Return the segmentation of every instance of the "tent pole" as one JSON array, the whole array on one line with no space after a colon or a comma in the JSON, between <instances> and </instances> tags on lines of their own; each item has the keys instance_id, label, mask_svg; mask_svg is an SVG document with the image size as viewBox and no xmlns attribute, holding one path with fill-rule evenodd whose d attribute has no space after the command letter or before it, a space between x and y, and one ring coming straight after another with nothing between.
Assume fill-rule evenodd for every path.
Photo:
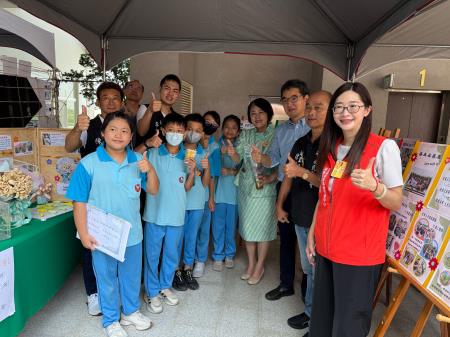
<instances>
[{"instance_id":1,"label":"tent pole","mask_svg":"<svg viewBox=\"0 0 450 337\"><path fill-rule=\"evenodd\" d=\"M59 110L59 86L60 82L57 76L58 69L54 68L52 70L52 86L53 90L52 99L52 109L55 114L55 116L56 122L58 127L61 127L60 121Z\"/></svg>"},{"instance_id":2,"label":"tent pole","mask_svg":"<svg viewBox=\"0 0 450 337\"><path fill-rule=\"evenodd\" d=\"M352 61L354 57L355 46L354 43L348 43L347 46L347 82L353 82L355 77L354 72L353 74L351 68L352 64Z\"/></svg>"},{"instance_id":3,"label":"tent pole","mask_svg":"<svg viewBox=\"0 0 450 337\"><path fill-rule=\"evenodd\" d=\"M106 57L107 41L105 35L102 35L101 42L101 54L102 52L101 59L101 65L102 69L103 81L106 81Z\"/></svg>"}]
</instances>

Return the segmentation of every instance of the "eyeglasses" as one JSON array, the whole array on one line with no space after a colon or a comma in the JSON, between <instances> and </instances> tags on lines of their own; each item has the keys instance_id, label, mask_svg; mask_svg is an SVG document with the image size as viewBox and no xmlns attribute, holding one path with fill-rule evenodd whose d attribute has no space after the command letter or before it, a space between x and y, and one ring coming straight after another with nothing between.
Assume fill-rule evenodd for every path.
<instances>
[{"instance_id":1,"label":"eyeglasses","mask_svg":"<svg viewBox=\"0 0 450 337\"><path fill-rule=\"evenodd\" d=\"M360 109L361 108L366 106L364 105L351 104L347 106L341 105L335 105L332 109L333 113L336 114L342 114L346 108L348 112L352 114L356 114Z\"/></svg>"},{"instance_id":2,"label":"eyeglasses","mask_svg":"<svg viewBox=\"0 0 450 337\"><path fill-rule=\"evenodd\" d=\"M284 97L280 100L283 105L287 105L289 103L294 103L294 104L298 102L299 98L303 97L300 95L292 95L291 97L287 98Z\"/></svg>"}]
</instances>

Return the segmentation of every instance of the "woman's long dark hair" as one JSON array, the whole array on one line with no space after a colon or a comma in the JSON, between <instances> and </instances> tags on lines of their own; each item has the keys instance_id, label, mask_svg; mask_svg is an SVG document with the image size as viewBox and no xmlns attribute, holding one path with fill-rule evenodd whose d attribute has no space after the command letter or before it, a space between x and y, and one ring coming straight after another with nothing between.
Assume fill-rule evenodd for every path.
<instances>
[{"instance_id":1,"label":"woman's long dark hair","mask_svg":"<svg viewBox=\"0 0 450 337\"><path fill-rule=\"evenodd\" d=\"M318 164L318 171L321 172L330 152L334 160L337 160L337 143L343 139L343 133L341 128L336 123L333 117L333 108L338 97L346 91L353 91L359 95L366 108L372 105L372 101L369 93L365 86L359 82L351 83L350 82L342 85L335 91L331 98L319 147ZM370 111L368 115L364 117L361 126L356 135L353 143L346 157L348 163L345 172L348 176L359 162L363 151L365 147L370 134L372 123L372 111Z\"/></svg>"}]
</instances>

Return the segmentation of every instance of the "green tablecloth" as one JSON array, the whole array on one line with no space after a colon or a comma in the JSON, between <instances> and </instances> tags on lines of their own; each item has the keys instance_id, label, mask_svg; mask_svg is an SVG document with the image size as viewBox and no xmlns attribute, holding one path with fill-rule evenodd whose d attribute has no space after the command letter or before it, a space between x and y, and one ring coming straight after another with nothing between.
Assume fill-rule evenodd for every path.
<instances>
[{"instance_id":1,"label":"green tablecloth","mask_svg":"<svg viewBox=\"0 0 450 337\"><path fill-rule=\"evenodd\" d=\"M11 239L0 242L0 252L12 246L14 247L15 297L15 314L0 322L0 337L17 336L23 328L27 320L44 306L56 293L62 286L64 282L80 260L81 252L81 242L75 238L75 228L72 211L45 221L34 220L29 224L13 230Z\"/></svg>"}]
</instances>

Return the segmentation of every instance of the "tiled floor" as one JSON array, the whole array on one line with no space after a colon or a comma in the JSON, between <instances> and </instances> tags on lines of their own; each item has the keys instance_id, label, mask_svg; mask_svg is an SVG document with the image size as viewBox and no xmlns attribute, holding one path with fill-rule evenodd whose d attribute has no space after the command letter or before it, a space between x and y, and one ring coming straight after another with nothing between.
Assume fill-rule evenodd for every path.
<instances>
[{"instance_id":1,"label":"tiled floor","mask_svg":"<svg viewBox=\"0 0 450 337\"><path fill-rule=\"evenodd\" d=\"M142 307L143 312L151 318L154 324L150 330L138 332L132 327L126 327L129 336L188 337L237 337L302 336L306 331L291 329L286 323L287 318L303 311L303 304L297 294L272 302L265 300L264 294L278 284L278 247L274 243L264 277L259 285L250 286L239 278L245 267L245 258L243 250L238 255L235 268L230 270L225 269L221 273L212 271L210 262L207 266L207 273L200 280L200 290L179 293L180 305L173 307L164 306L164 312L158 315L151 314ZM92 317L87 314L80 266L72 274L61 290L41 311L31 318L20 336L25 337L91 337L104 335L100 327L100 317ZM386 336L391 337L400 337L409 336L423 303L423 297L414 290L410 290ZM439 336L439 327L433 317L433 313L422 336L427 337ZM371 337L385 309L380 303L374 313Z\"/></svg>"}]
</instances>

